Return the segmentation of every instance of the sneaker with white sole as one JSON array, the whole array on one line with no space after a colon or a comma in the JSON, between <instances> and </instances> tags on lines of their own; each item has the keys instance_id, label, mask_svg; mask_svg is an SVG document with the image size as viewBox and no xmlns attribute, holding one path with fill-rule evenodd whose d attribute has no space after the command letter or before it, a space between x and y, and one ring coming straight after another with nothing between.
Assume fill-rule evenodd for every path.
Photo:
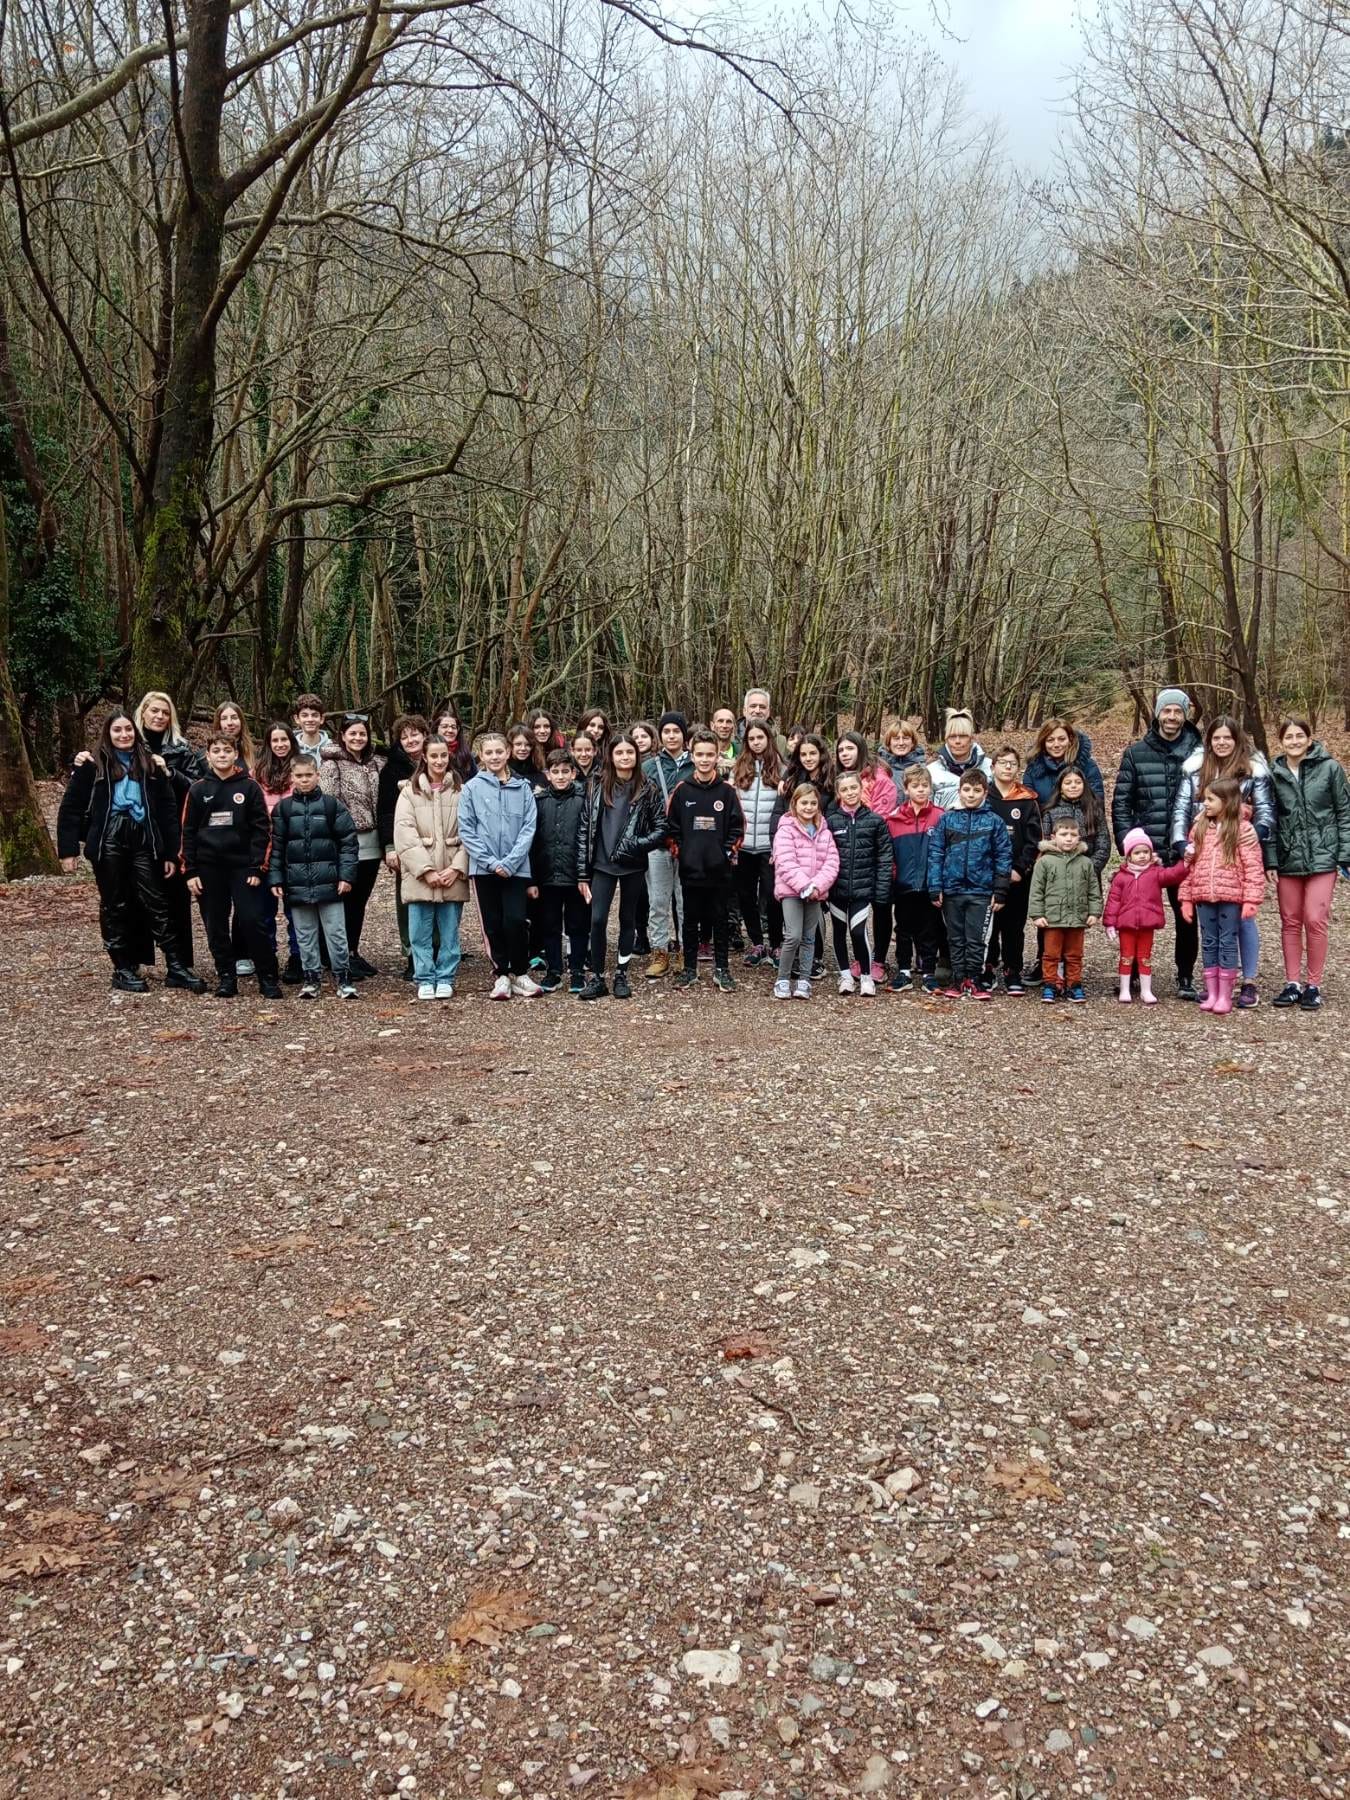
<instances>
[{"instance_id":1,"label":"sneaker with white sole","mask_svg":"<svg viewBox=\"0 0 1350 1800\"><path fill-rule=\"evenodd\" d=\"M435 984L431 982L420 982L417 988L417 1001L433 1001L436 997L436 991Z\"/></svg>"},{"instance_id":2,"label":"sneaker with white sole","mask_svg":"<svg viewBox=\"0 0 1350 1800\"><path fill-rule=\"evenodd\" d=\"M791 998L792 990L790 980L779 979L775 981L771 997L776 1000L786 1000Z\"/></svg>"},{"instance_id":3,"label":"sneaker with white sole","mask_svg":"<svg viewBox=\"0 0 1350 1800\"><path fill-rule=\"evenodd\" d=\"M320 996L320 981L317 976L305 975L299 996L301 1000L317 1001Z\"/></svg>"},{"instance_id":4,"label":"sneaker with white sole","mask_svg":"<svg viewBox=\"0 0 1350 1800\"><path fill-rule=\"evenodd\" d=\"M357 988L349 979L344 978L337 983L337 993L339 998L345 1000L355 1000L359 997Z\"/></svg>"},{"instance_id":5,"label":"sneaker with white sole","mask_svg":"<svg viewBox=\"0 0 1350 1800\"><path fill-rule=\"evenodd\" d=\"M542 993L542 989L537 982L527 975L521 975L512 979L510 984L511 992L518 997L531 998L537 997Z\"/></svg>"},{"instance_id":6,"label":"sneaker with white sole","mask_svg":"<svg viewBox=\"0 0 1350 1800\"><path fill-rule=\"evenodd\" d=\"M810 1000L812 990L810 980L799 979L794 986L792 997L799 1000Z\"/></svg>"},{"instance_id":7,"label":"sneaker with white sole","mask_svg":"<svg viewBox=\"0 0 1350 1800\"><path fill-rule=\"evenodd\" d=\"M867 974L860 976L859 985L859 994L864 997L875 997L877 992L876 980L872 975Z\"/></svg>"},{"instance_id":8,"label":"sneaker with white sole","mask_svg":"<svg viewBox=\"0 0 1350 1800\"><path fill-rule=\"evenodd\" d=\"M840 995L847 995L856 992L856 984L853 974L847 970L840 974L838 984L838 991Z\"/></svg>"},{"instance_id":9,"label":"sneaker with white sole","mask_svg":"<svg viewBox=\"0 0 1350 1800\"><path fill-rule=\"evenodd\" d=\"M496 980L489 996L492 1001L505 1001L510 999L512 990L511 978L507 975L501 975Z\"/></svg>"},{"instance_id":10,"label":"sneaker with white sole","mask_svg":"<svg viewBox=\"0 0 1350 1800\"><path fill-rule=\"evenodd\" d=\"M434 996L438 1000L448 1000L453 998L456 993L452 982L436 982Z\"/></svg>"},{"instance_id":11,"label":"sneaker with white sole","mask_svg":"<svg viewBox=\"0 0 1350 1800\"><path fill-rule=\"evenodd\" d=\"M256 972L255 962L250 959L238 959L235 964L235 973L237 977L253 976Z\"/></svg>"}]
</instances>

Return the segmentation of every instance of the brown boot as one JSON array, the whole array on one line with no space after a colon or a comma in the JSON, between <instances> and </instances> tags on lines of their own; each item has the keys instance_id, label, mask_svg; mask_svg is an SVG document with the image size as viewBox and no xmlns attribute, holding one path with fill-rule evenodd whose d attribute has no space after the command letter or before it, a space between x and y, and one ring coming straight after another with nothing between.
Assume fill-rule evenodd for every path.
<instances>
[{"instance_id":1,"label":"brown boot","mask_svg":"<svg viewBox=\"0 0 1350 1800\"><path fill-rule=\"evenodd\" d=\"M648 980L657 980L666 976L670 969L670 956L667 950L657 950L652 955L646 966L645 974Z\"/></svg>"}]
</instances>

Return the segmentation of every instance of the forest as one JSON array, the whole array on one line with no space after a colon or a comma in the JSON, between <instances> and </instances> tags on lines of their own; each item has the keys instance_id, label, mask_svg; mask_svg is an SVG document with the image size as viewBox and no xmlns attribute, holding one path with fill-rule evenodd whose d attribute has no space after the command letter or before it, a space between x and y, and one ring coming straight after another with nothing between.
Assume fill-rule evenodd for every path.
<instances>
[{"instance_id":1,"label":"forest","mask_svg":"<svg viewBox=\"0 0 1350 1800\"><path fill-rule=\"evenodd\" d=\"M0 861L10 877L50 866L33 777L63 769L101 701L167 686L185 718L228 694L261 721L303 689L388 712L452 695L471 721L505 721L531 700L567 713L593 701L626 716L770 683L780 715L859 721L959 702L1015 726L1064 708L1085 715L1168 682L1242 717L1259 745L1282 706L1350 724L1350 18L1336 0L1111 0L1086 32L1054 169L1028 179L969 110L944 60L884 13L704 33L638 0L528 0L504 13L476 0L69 3L5 8L0 53Z\"/></svg>"}]
</instances>

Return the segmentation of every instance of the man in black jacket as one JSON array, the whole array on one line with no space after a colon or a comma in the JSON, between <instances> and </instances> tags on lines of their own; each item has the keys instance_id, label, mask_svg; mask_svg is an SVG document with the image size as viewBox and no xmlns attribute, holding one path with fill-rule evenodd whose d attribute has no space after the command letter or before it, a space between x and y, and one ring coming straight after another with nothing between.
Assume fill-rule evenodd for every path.
<instances>
[{"instance_id":1,"label":"man in black jacket","mask_svg":"<svg viewBox=\"0 0 1350 1800\"><path fill-rule=\"evenodd\" d=\"M1170 843L1172 818L1185 760L1201 743L1200 732L1189 720L1190 698L1180 688L1165 688L1157 694L1153 727L1124 752L1114 788L1111 808L1113 832L1118 850L1124 855L1124 839L1136 827L1145 831L1165 866L1178 860ZM1186 1001L1198 999L1192 978L1198 951L1198 926L1182 919L1178 888L1166 889L1174 917L1178 997Z\"/></svg>"},{"instance_id":2,"label":"man in black jacket","mask_svg":"<svg viewBox=\"0 0 1350 1800\"><path fill-rule=\"evenodd\" d=\"M234 998L238 992L231 932L231 912L241 921L248 954L257 969L261 996L280 1000L274 937L264 921L263 904L271 905L270 890L261 890L270 865L270 821L262 789L249 777L238 772L237 749L232 739L217 733L207 744L209 775L191 786L184 808L182 835L182 859L190 893L198 899L218 978L217 997Z\"/></svg>"},{"instance_id":3,"label":"man in black jacket","mask_svg":"<svg viewBox=\"0 0 1350 1800\"><path fill-rule=\"evenodd\" d=\"M587 799L577 776L571 751L555 748L547 756L545 785L536 788L536 828L530 851L531 883L528 889L532 960L538 956L545 966L538 983L545 993L555 992L562 984L564 932L566 936L571 993L579 994L585 985L585 965L591 914L578 886L585 876L579 865L578 846Z\"/></svg>"},{"instance_id":4,"label":"man in black jacket","mask_svg":"<svg viewBox=\"0 0 1350 1800\"><path fill-rule=\"evenodd\" d=\"M719 772L719 742L707 728L696 728L689 743L694 770L673 792L667 812L669 835L679 874L683 909L684 967L674 979L678 987L692 986L698 979L698 945L710 936L714 947L714 983L723 992L736 987L729 968L730 942L729 915L735 854L744 836L744 818L737 790Z\"/></svg>"}]
</instances>

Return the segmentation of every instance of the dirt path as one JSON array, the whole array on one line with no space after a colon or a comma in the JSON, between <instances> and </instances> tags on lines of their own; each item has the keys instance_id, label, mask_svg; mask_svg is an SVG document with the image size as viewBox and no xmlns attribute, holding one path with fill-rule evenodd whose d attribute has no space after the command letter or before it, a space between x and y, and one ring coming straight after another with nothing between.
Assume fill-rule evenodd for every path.
<instances>
[{"instance_id":1,"label":"dirt path","mask_svg":"<svg viewBox=\"0 0 1350 1800\"><path fill-rule=\"evenodd\" d=\"M909 998L771 1006L763 977L729 997L642 989L633 1004L486 1004L481 960L452 1005L419 1008L401 983L373 983L355 1006L110 998L89 884L43 884L0 898L5 1055L0 1558L0 1796L60 1797L667 1795L1335 1795L1350 1777L1347 1568L1347 938L1342 898L1322 1016L1116 1007L1096 947L1093 1005L1051 1012L1031 1000L944 1008ZM1273 991L1274 909L1266 909L1266 993Z\"/></svg>"}]
</instances>

